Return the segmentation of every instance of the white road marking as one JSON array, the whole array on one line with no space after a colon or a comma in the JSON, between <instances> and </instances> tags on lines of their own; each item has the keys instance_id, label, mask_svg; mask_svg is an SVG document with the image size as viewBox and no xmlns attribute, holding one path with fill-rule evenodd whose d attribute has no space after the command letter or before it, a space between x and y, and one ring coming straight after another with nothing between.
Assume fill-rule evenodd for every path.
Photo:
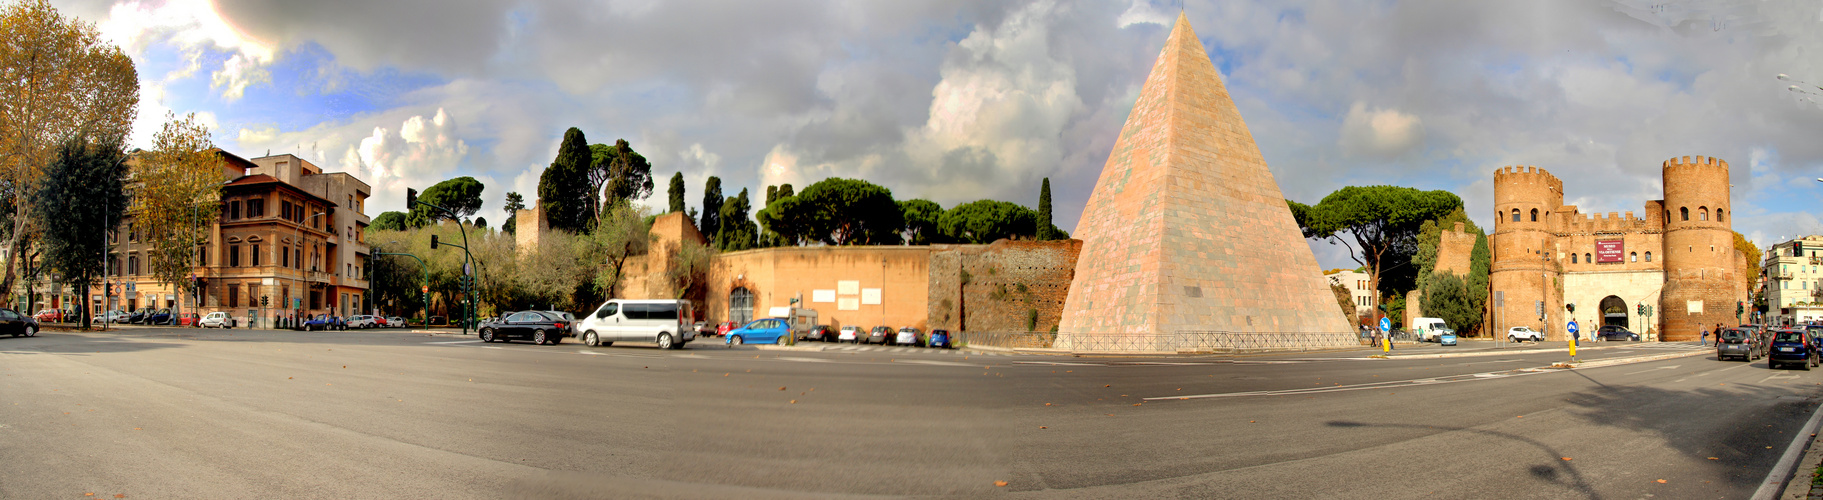
<instances>
[{"instance_id":1,"label":"white road marking","mask_svg":"<svg viewBox=\"0 0 1823 500\"><path fill-rule=\"evenodd\" d=\"M975 366L977 365L945 361L925 360L895 360L894 363L915 364L938 366Z\"/></svg>"},{"instance_id":2,"label":"white road marking","mask_svg":"<svg viewBox=\"0 0 1823 500\"><path fill-rule=\"evenodd\" d=\"M1799 379L1799 377L1794 374L1774 374L1763 379L1756 383L1763 383L1774 380Z\"/></svg>"},{"instance_id":3,"label":"white road marking","mask_svg":"<svg viewBox=\"0 0 1823 500\"><path fill-rule=\"evenodd\" d=\"M464 340L460 341L451 341L429 342L424 342L424 344L453 344L474 343L478 343L483 342L480 340Z\"/></svg>"},{"instance_id":4,"label":"white road marking","mask_svg":"<svg viewBox=\"0 0 1823 500\"><path fill-rule=\"evenodd\" d=\"M804 362L821 363L827 363L831 360L817 358L795 357L777 357L773 359L784 361Z\"/></svg>"},{"instance_id":5,"label":"white road marking","mask_svg":"<svg viewBox=\"0 0 1823 500\"><path fill-rule=\"evenodd\" d=\"M1082 363L1054 362L1034 361L1019 361L1014 364L1040 365L1055 366L1107 366L1102 364Z\"/></svg>"},{"instance_id":6,"label":"white road marking","mask_svg":"<svg viewBox=\"0 0 1823 500\"><path fill-rule=\"evenodd\" d=\"M1255 396L1296 395L1376 389L1383 389L1443 384L1467 381L1506 378L1543 373L1550 373L1558 370L1532 369L1522 369L1446 377L1441 379L1433 378L1399 381L1378 382L1365 384L1270 391L1252 391L1244 392L1143 398L1147 401L1197 399Z\"/></svg>"},{"instance_id":7,"label":"white road marking","mask_svg":"<svg viewBox=\"0 0 1823 500\"><path fill-rule=\"evenodd\" d=\"M1630 375L1650 372L1659 370L1674 369L1678 368L1682 365L1671 365L1673 366L1668 366L1653 368L1645 370L1628 373L1623 375Z\"/></svg>"}]
</instances>

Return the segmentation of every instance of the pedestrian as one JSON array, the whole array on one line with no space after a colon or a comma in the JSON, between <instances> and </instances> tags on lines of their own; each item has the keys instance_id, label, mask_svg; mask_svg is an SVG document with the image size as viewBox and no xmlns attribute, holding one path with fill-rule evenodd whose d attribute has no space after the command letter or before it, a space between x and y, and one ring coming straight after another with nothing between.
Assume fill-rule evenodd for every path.
<instances>
[{"instance_id":1,"label":"pedestrian","mask_svg":"<svg viewBox=\"0 0 1823 500\"><path fill-rule=\"evenodd\" d=\"M1699 327L1701 334L1700 346L1707 346L1707 339L1710 332L1707 330L1701 330L1699 324ZM1719 330L1718 332L1718 341L1719 339Z\"/></svg>"}]
</instances>

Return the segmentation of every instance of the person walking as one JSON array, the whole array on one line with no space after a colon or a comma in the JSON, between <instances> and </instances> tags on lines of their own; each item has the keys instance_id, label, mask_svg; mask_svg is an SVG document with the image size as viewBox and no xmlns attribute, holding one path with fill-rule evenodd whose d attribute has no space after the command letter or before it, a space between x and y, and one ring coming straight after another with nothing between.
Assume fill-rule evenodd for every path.
<instances>
[{"instance_id":1,"label":"person walking","mask_svg":"<svg viewBox=\"0 0 1823 500\"><path fill-rule=\"evenodd\" d=\"M1700 329L1700 324L1699 326L1701 338L1699 346L1707 346L1707 339L1710 333L1708 330Z\"/></svg>"}]
</instances>

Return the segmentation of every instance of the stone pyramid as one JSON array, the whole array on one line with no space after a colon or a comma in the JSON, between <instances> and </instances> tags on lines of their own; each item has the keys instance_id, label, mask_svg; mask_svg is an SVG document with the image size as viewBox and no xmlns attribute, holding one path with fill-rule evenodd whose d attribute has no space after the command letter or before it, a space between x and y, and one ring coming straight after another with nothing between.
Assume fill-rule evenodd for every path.
<instances>
[{"instance_id":1,"label":"stone pyramid","mask_svg":"<svg viewBox=\"0 0 1823 500\"><path fill-rule=\"evenodd\" d=\"M1080 351L1148 351L1207 350L1209 346L1185 346L1184 342L1207 342L1213 336L1199 332L1240 332L1275 343L1356 344L1355 338L1250 133L1217 72L1184 16L1180 14L1108 159L1073 235L1084 243L1064 306L1055 347Z\"/></svg>"}]
</instances>

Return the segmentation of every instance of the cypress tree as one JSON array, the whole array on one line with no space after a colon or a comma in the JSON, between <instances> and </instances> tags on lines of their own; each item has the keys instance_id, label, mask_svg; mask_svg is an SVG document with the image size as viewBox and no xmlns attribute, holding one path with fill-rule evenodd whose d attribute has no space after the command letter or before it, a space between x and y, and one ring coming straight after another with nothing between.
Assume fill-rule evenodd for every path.
<instances>
[{"instance_id":1,"label":"cypress tree","mask_svg":"<svg viewBox=\"0 0 1823 500\"><path fill-rule=\"evenodd\" d=\"M1051 190L1049 179L1045 177L1042 182L1038 208L1039 216L1037 223L1037 241L1043 241L1057 240L1059 236L1053 232Z\"/></svg>"},{"instance_id":2,"label":"cypress tree","mask_svg":"<svg viewBox=\"0 0 1823 500\"><path fill-rule=\"evenodd\" d=\"M678 172L671 178L668 192L669 198L669 212L683 212L686 210L685 205L685 190L684 179L681 172Z\"/></svg>"},{"instance_id":3,"label":"cypress tree","mask_svg":"<svg viewBox=\"0 0 1823 500\"><path fill-rule=\"evenodd\" d=\"M1478 315L1486 309L1490 292L1489 283L1489 277L1491 269L1491 253L1486 235L1480 231L1476 230L1477 235L1475 244L1471 252L1471 270L1466 283L1469 300ZM1474 327L1478 327L1481 317L1477 316L1477 323L1467 330L1475 331Z\"/></svg>"},{"instance_id":4,"label":"cypress tree","mask_svg":"<svg viewBox=\"0 0 1823 500\"><path fill-rule=\"evenodd\" d=\"M721 220L721 208L724 202L721 187L721 180L715 176L710 176L706 181L699 228L703 235L711 239L712 245L719 248Z\"/></svg>"},{"instance_id":5,"label":"cypress tree","mask_svg":"<svg viewBox=\"0 0 1823 500\"><path fill-rule=\"evenodd\" d=\"M539 204L546 212L546 219L552 228L578 232L586 230L589 224L588 215L591 203L589 189L590 183L589 172L593 165L593 155L582 131L573 127L566 131L557 156L541 176L538 188Z\"/></svg>"}]
</instances>

